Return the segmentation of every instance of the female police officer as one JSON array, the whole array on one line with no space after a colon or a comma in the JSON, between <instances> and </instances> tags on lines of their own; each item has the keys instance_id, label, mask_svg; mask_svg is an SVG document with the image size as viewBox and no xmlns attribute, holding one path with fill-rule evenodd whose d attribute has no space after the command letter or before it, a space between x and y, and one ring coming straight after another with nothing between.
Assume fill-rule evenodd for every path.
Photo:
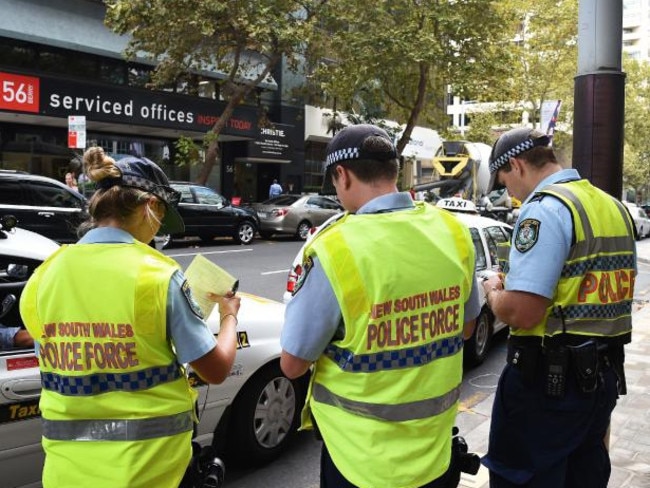
<instances>
[{"instance_id":1,"label":"female police officer","mask_svg":"<svg viewBox=\"0 0 650 488\"><path fill-rule=\"evenodd\" d=\"M512 327L508 347L508 363L502 373L494 403L488 452L483 461L490 470L490 487L571 488L576 487L607 488L611 467L604 439L618 392L624 393L623 345L631 339L631 308L634 288L635 248L632 220L623 205L579 176L575 169L563 169L557 161L547 135L527 128L517 128L504 133L495 144L490 158L491 188L497 182L523 203L515 228L505 285L496 277L484 282L488 303L495 315Z\"/></svg>"},{"instance_id":2,"label":"female police officer","mask_svg":"<svg viewBox=\"0 0 650 488\"><path fill-rule=\"evenodd\" d=\"M177 263L147 245L158 231L166 233L182 232L183 222L175 208L179 198L160 168L145 158L128 157L115 162L99 148L90 148L84 156L85 172L98 188L90 202L90 229L76 245L63 247L34 272L21 297L21 313L28 329L39 345L42 392L43 445L46 455L42 481L45 487L177 487L190 461L196 392L190 387L182 364L188 363L205 381L218 384L226 378L235 357L238 298L211 296L219 305L221 324L218 345L205 323Z\"/></svg>"}]
</instances>

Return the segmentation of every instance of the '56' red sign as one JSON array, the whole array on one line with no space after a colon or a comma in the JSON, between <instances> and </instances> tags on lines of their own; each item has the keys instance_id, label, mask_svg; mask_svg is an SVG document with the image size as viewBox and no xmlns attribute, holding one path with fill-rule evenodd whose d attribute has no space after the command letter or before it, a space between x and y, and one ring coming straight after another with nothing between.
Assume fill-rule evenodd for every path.
<instances>
[{"instance_id":1,"label":"'56' red sign","mask_svg":"<svg viewBox=\"0 0 650 488\"><path fill-rule=\"evenodd\" d=\"M39 78L0 72L0 110L7 110L39 113Z\"/></svg>"}]
</instances>

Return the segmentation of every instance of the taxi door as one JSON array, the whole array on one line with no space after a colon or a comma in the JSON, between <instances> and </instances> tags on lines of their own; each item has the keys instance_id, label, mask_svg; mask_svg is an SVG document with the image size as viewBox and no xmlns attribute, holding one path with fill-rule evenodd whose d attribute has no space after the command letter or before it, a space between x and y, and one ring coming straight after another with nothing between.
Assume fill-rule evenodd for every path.
<instances>
[{"instance_id":1,"label":"taxi door","mask_svg":"<svg viewBox=\"0 0 650 488\"><path fill-rule=\"evenodd\" d=\"M0 351L0 471L2 478L0 482L1 486L40 486L40 482L44 459L44 453L41 446L41 422L39 404L41 385L37 359L33 349Z\"/></svg>"}]
</instances>

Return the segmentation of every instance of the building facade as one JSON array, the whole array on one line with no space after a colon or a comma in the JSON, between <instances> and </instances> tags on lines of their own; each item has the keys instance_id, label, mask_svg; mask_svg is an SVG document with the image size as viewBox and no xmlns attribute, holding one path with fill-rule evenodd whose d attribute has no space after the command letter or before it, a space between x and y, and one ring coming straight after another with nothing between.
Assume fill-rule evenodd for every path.
<instances>
[{"instance_id":1,"label":"building facade","mask_svg":"<svg viewBox=\"0 0 650 488\"><path fill-rule=\"evenodd\" d=\"M199 171L198 167L174 165L175 143L180 136L190 137L200 145L205 135L218 119L226 104L219 96L217 80L224 75L202 76L193 87L179 85L155 91L144 87L153 67L145 62L126 62L122 55L129 39L115 34L103 25L105 8L102 2L86 0L29 0L3 0L0 30L0 168L27 171L63 180L66 171L80 171L79 161L84 149L68 148L69 116L85 117L86 146L99 145L110 153L146 156L159 163L172 180L193 180ZM285 103L282 97L282 66L274 74L274 78L259 85L252 100L238 106L219 138L221 161L208 180L208 185L219 190L227 197L239 196L243 202L258 201L264 198L273 179L292 184L296 191L302 191L304 159L304 107ZM271 123L261 128L259 122L262 109Z\"/></svg>"},{"instance_id":2,"label":"building facade","mask_svg":"<svg viewBox=\"0 0 650 488\"><path fill-rule=\"evenodd\" d=\"M80 158L86 148L97 144L110 153L146 156L159 164L172 180L195 181L202 166L179 166L175 161L176 143L181 136L188 137L201 146L204 137L221 115L226 105L219 93L219 80L226 76L222 73L202 73L171 86L153 90L147 86L154 66L147 60L125 61L123 54L130 38L116 35L104 25L105 5L99 0L3 0L0 21L0 169L15 169L48 176L63 181L67 171L81 172ZM235 112L219 136L220 161L211 173L206 184L229 198L237 197L244 204L267 199L269 185L277 178L285 192L299 193L319 192L323 177L322 165L327 143L333 136L331 110L306 105L297 93L305 78L289 70L284 60ZM403 188L430 178L433 155L441 143L436 131L416 127L405 150L406 161ZM85 144L78 148L69 147L70 117L85 119ZM400 133L399 123L386 121L395 126L395 135ZM198 153L197 162L203 161L203 153ZM270 122L260 126L262 118Z\"/></svg>"},{"instance_id":3,"label":"building facade","mask_svg":"<svg viewBox=\"0 0 650 488\"><path fill-rule=\"evenodd\" d=\"M650 0L623 0L623 52L627 53L634 59L641 61L650 61Z\"/></svg>"}]
</instances>

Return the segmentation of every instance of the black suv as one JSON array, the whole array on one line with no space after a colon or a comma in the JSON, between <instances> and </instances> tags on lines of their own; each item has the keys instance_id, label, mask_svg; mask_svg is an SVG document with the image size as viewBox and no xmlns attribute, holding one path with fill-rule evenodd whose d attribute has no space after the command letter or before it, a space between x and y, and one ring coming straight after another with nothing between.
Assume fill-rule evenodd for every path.
<instances>
[{"instance_id":1,"label":"black suv","mask_svg":"<svg viewBox=\"0 0 650 488\"><path fill-rule=\"evenodd\" d=\"M58 181L51 178L13 170L0 170L0 215L12 215L17 218L19 227L35 232L61 243L72 243L78 241L77 230L78 225L87 218L87 201L85 197Z\"/></svg>"},{"instance_id":2,"label":"black suv","mask_svg":"<svg viewBox=\"0 0 650 488\"><path fill-rule=\"evenodd\" d=\"M227 199L212 189L189 182L173 181L169 185L181 194L178 210L183 219L185 226L185 233L181 235L175 235L171 237L198 236L203 242L209 242L215 237L232 237L237 243L248 244L252 242L259 227L259 221L256 213L251 209L235 206Z\"/></svg>"}]
</instances>

